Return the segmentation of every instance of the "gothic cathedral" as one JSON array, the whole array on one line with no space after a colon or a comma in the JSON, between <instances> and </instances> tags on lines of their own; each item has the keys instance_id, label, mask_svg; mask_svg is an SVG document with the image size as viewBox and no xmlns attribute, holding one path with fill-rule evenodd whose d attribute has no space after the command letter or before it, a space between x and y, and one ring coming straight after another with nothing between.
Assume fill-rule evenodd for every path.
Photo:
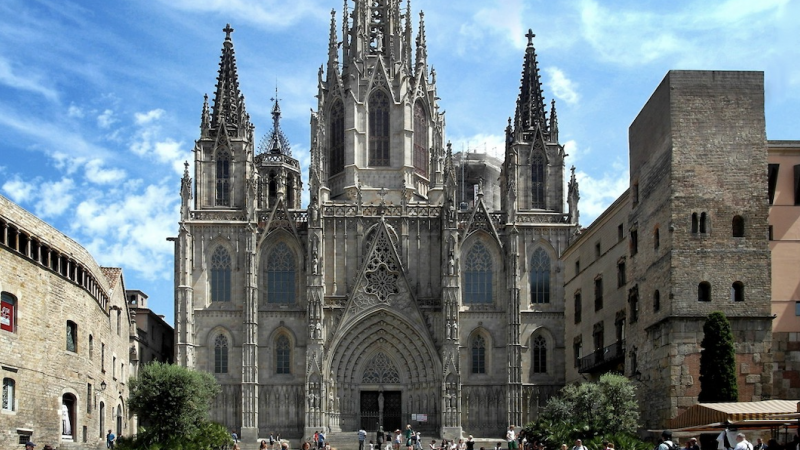
<instances>
[{"instance_id":1,"label":"gothic cathedral","mask_svg":"<svg viewBox=\"0 0 800 450\"><path fill-rule=\"evenodd\" d=\"M429 436L500 436L507 426L534 419L540 406L564 384L564 273L559 257L578 231L578 187L573 173L564 193L564 147L559 144L555 104L546 110L531 32L525 49L521 86L513 121L508 121L504 161L496 161L500 175L471 181L461 177L464 155L454 155L444 136L445 117L439 110L435 71L428 65L423 13L414 38L410 3L399 0L345 0L341 38L332 12L327 63L318 72L318 108L311 113L309 205L301 209L301 170L280 127L280 103L274 99L272 130L257 144L239 85L230 26L226 27L213 103L203 102L200 136L194 148L194 180L187 167L182 181L180 230L175 243L176 359L182 365L213 373L224 389L214 404L212 418L252 439L277 431L285 437L307 436L317 430L393 430L409 423ZM458 191L465 186L476 194L472 203L459 202Z\"/></svg>"}]
</instances>

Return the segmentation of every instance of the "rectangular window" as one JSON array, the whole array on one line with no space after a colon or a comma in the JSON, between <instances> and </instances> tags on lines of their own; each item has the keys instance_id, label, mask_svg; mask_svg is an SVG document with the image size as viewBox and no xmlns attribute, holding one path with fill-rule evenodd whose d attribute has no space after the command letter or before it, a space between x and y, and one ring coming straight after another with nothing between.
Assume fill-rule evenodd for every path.
<instances>
[{"instance_id":1,"label":"rectangular window","mask_svg":"<svg viewBox=\"0 0 800 450\"><path fill-rule=\"evenodd\" d=\"M72 352L77 352L77 324L71 321L67 321L66 330L66 350Z\"/></svg>"},{"instance_id":2,"label":"rectangular window","mask_svg":"<svg viewBox=\"0 0 800 450\"><path fill-rule=\"evenodd\" d=\"M773 226L769 224L768 229L768 237L769 241L775 240L774 239L773 230Z\"/></svg>"},{"instance_id":3,"label":"rectangular window","mask_svg":"<svg viewBox=\"0 0 800 450\"><path fill-rule=\"evenodd\" d=\"M634 206L638 204L639 200L639 185L637 180L632 186L632 202Z\"/></svg>"},{"instance_id":4,"label":"rectangular window","mask_svg":"<svg viewBox=\"0 0 800 450\"><path fill-rule=\"evenodd\" d=\"M800 205L800 165L794 165L794 205Z\"/></svg>"},{"instance_id":5,"label":"rectangular window","mask_svg":"<svg viewBox=\"0 0 800 450\"><path fill-rule=\"evenodd\" d=\"M595 311L600 311L603 307L603 285L602 278L597 278L594 285L595 303Z\"/></svg>"},{"instance_id":6,"label":"rectangular window","mask_svg":"<svg viewBox=\"0 0 800 450\"><path fill-rule=\"evenodd\" d=\"M800 316L800 301L796 301L798 302L795 302L795 312L796 316Z\"/></svg>"},{"instance_id":7,"label":"rectangular window","mask_svg":"<svg viewBox=\"0 0 800 450\"><path fill-rule=\"evenodd\" d=\"M112 356L112 375L113 379L116 379L116 357L114 356Z\"/></svg>"},{"instance_id":8,"label":"rectangular window","mask_svg":"<svg viewBox=\"0 0 800 450\"><path fill-rule=\"evenodd\" d=\"M576 259L575 264L575 275L577 276L580 272L580 260L578 259Z\"/></svg>"},{"instance_id":9,"label":"rectangular window","mask_svg":"<svg viewBox=\"0 0 800 450\"><path fill-rule=\"evenodd\" d=\"M579 324L582 319L582 304L581 293L577 292L574 296L574 308L575 312L574 323Z\"/></svg>"},{"instance_id":10,"label":"rectangular window","mask_svg":"<svg viewBox=\"0 0 800 450\"><path fill-rule=\"evenodd\" d=\"M2 410L7 411L15 411L15 380L8 378L3 378L2 397Z\"/></svg>"},{"instance_id":11,"label":"rectangular window","mask_svg":"<svg viewBox=\"0 0 800 450\"><path fill-rule=\"evenodd\" d=\"M622 241L622 240L624 237L624 233L623 224L619 224L621 225L618 225L618 241Z\"/></svg>"},{"instance_id":12,"label":"rectangular window","mask_svg":"<svg viewBox=\"0 0 800 450\"><path fill-rule=\"evenodd\" d=\"M779 170L779 164L768 164L768 185L769 205L773 205L776 187Z\"/></svg>"},{"instance_id":13,"label":"rectangular window","mask_svg":"<svg viewBox=\"0 0 800 450\"><path fill-rule=\"evenodd\" d=\"M91 383L87 383L87 392L86 407L87 413L91 413L92 407L92 401L93 387Z\"/></svg>"},{"instance_id":14,"label":"rectangular window","mask_svg":"<svg viewBox=\"0 0 800 450\"><path fill-rule=\"evenodd\" d=\"M634 230L631 230L631 241L630 245L631 249L631 255L634 255L638 253L638 232L635 228Z\"/></svg>"},{"instance_id":15,"label":"rectangular window","mask_svg":"<svg viewBox=\"0 0 800 450\"><path fill-rule=\"evenodd\" d=\"M597 242L595 245L595 254L596 258L600 258L601 254L601 246L600 242Z\"/></svg>"},{"instance_id":16,"label":"rectangular window","mask_svg":"<svg viewBox=\"0 0 800 450\"><path fill-rule=\"evenodd\" d=\"M626 283L626 271L625 262L623 261L618 263L618 287L623 287Z\"/></svg>"},{"instance_id":17,"label":"rectangular window","mask_svg":"<svg viewBox=\"0 0 800 450\"><path fill-rule=\"evenodd\" d=\"M575 368L580 366L580 360L582 357L582 342L579 338L577 341L573 343L574 363Z\"/></svg>"},{"instance_id":18,"label":"rectangular window","mask_svg":"<svg viewBox=\"0 0 800 450\"><path fill-rule=\"evenodd\" d=\"M103 343L101 343L101 370L104 374L105 372L105 344Z\"/></svg>"}]
</instances>

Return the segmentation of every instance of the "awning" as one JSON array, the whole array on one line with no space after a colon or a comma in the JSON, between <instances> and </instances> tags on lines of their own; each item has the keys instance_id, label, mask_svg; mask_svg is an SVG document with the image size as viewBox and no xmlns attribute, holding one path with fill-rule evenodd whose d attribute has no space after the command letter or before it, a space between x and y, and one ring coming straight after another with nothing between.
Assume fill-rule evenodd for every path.
<instances>
[{"instance_id":1,"label":"awning","mask_svg":"<svg viewBox=\"0 0 800 450\"><path fill-rule=\"evenodd\" d=\"M668 421L668 428L675 429L690 428L711 425L716 423L727 424L742 423L748 421L764 421L773 420L778 416L786 417L786 415L798 412L798 400L766 400L768 401L750 402L720 403L706 403L694 405L676 417Z\"/></svg>"}]
</instances>

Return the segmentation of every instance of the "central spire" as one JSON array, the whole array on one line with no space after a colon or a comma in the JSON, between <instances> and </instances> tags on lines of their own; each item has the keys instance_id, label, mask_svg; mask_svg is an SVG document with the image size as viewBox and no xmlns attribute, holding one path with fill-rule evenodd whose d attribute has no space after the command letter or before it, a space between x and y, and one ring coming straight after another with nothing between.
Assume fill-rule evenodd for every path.
<instances>
[{"instance_id":1,"label":"central spire","mask_svg":"<svg viewBox=\"0 0 800 450\"><path fill-rule=\"evenodd\" d=\"M245 111L244 98L240 91L234 50L231 35L234 30L228 23L222 31L225 32L225 38L220 59L215 95L213 101L213 112L211 116L211 127L215 128L224 123L228 129L239 128L239 132L246 132L249 126L249 117Z\"/></svg>"},{"instance_id":2,"label":"central spire","mask_svg":"<svg viewBox=\"0 0 800 450\"><path fill-rule=\"evenodd\" d=\"M524 130L533 130L538 126L546 135L548 132L548 124L546 118L546 113L543 93L537 60L537 56L533 43L534 34L530 28L526 36L528 41L524 61L521 82L520 94L517 103L515 126Z\"/></svg>"},{"instance_id":3,"label":"central spire","mask_svg":"<svg viewBox=\"0 0 800 450\"><path fill-rule=\"evenodd\" d=\"M273 101L273 107L271 113L273 122L271 131L262 139L258 149L258 153L281 154L291 156L291 150L289 142L282 130L280 126L280 122L281 112L279 104L278 89L276 85L274 98L269 99Z\"/></svg>"}]
</instances>

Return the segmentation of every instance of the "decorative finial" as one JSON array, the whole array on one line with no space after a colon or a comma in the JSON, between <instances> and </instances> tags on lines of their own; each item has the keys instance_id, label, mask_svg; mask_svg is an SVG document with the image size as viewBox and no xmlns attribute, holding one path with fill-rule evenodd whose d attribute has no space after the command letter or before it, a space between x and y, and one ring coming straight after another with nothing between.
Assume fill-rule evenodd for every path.
<instances>
[{"instance_id":1,"label":"decorative finial","mask_svg":"<svg viewBox=\"0 0 800 450\"><path fill-rule=\"evenodd\" d=\"M528 41L528 46L533 46L533 39L535 36L535 35L532 31L532 29L529 29L527 34L525 36L527 37Z\"/></svg>"},{"instance_id":2,"label":"decorative finial","mask_svg":"<svg viewBox=\"0 0 800 450\"><path fill-rule=\"evenodd\" d=\"M222 31L226 33L225 41L230 41L231 39L231 33L235 30L230 26L229 22L224 29Z\"/></svg>"},{"instance_id":3,"label":"decorative finial","mask_svg":"<svg viewBox=\"0 0 800 450\"><path fill-rule=\"evenodd\" d=\"M189 165L188 161L185 160L184 165L185 167L184 176L188 176L188 171ZM574 171L574 166L573 169Z\"/></svg>"}]
</instances>

